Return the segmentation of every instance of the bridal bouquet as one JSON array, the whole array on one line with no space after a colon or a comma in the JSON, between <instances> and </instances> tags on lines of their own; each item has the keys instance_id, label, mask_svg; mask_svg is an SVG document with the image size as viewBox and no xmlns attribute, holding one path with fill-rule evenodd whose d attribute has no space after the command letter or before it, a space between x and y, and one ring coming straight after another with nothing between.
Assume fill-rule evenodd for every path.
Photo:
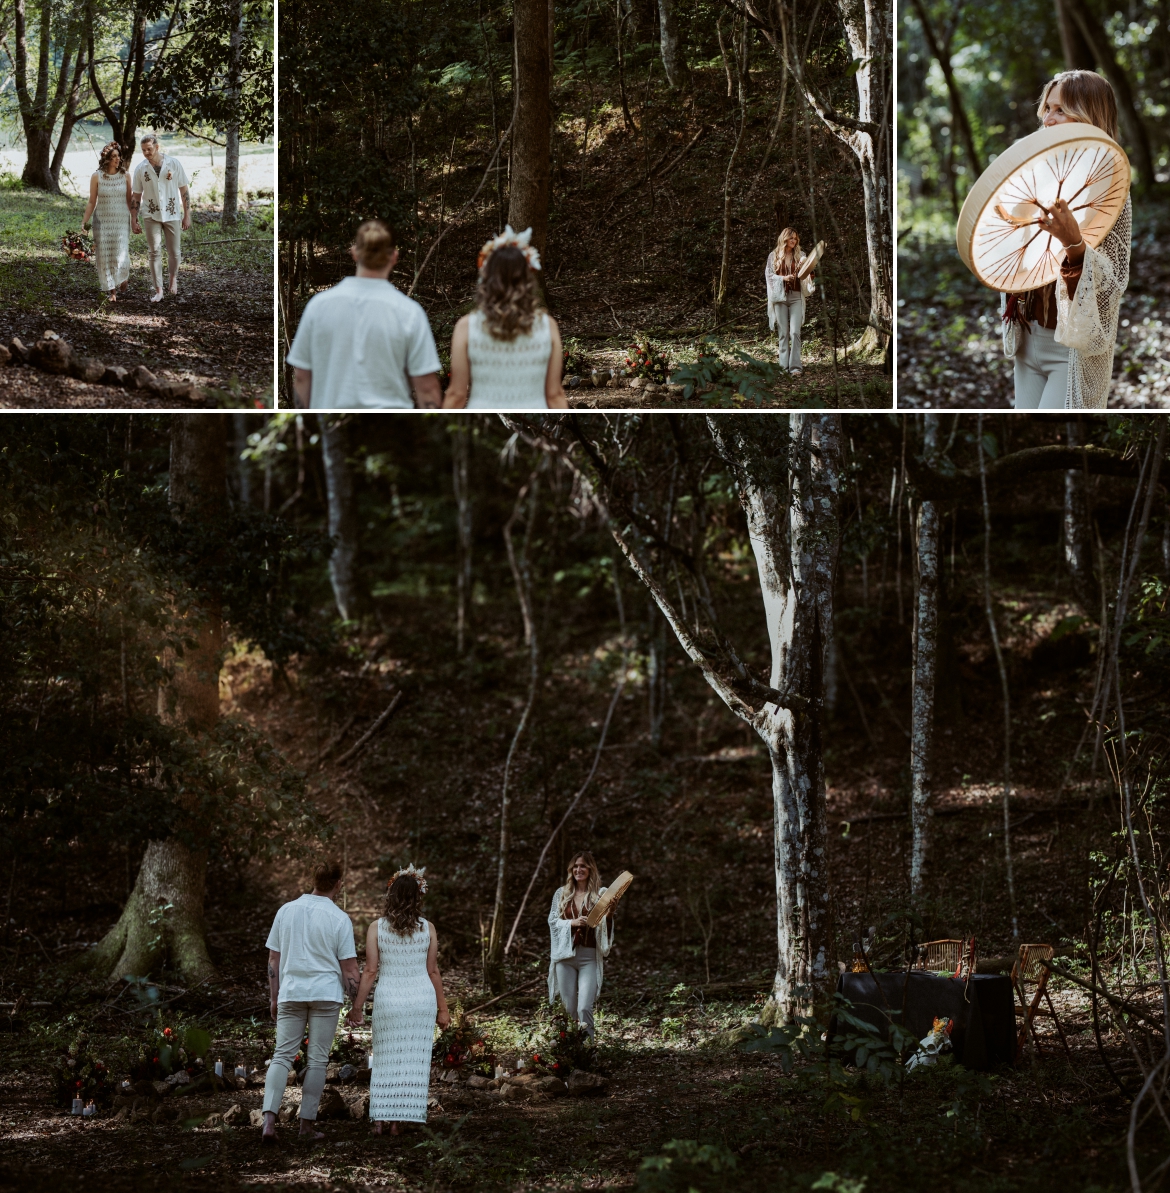
<instances>
[{"instance_id":1,"label":"bridal bouquet","mask_svg":"<svg viewBox=\"0 0 1170 1193\"><path fill-rule=\"evenodd\" d=\"M82 232L67 231L62 237L61 242L66 253L72 259L88 262L92 260L94 249L92 236Z\"/></svg>"}]
</instances>

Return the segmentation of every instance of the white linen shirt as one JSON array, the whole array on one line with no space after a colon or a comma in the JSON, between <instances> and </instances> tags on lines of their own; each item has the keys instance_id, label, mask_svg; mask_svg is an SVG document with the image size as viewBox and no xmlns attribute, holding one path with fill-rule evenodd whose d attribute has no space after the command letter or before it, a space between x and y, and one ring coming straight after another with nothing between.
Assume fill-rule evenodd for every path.
<instances>
[{"instance_id":1,"label":"white linen shirt","mask_svg":"<svg viewBox=\"0 0 1170 1193\"><path fill-rule=\"evenodd\" d=\"M291 366L312 371L311 407L358 409L398 408L414 409L408 377L439 373L441 366L425 310L384 279L350 276L331 288L313 296L306 306L285 361Z\"/></svg>"},{"instance_id":2,"label":"white linen shirt","mask_svg":"<svg viewBox=\"0 0 1170 1193\"><path fill-rule=\"evenodd\" d=\"M189 186L188 178L180 161L173 156L164 154L158 172L145 157L133 171L132 192L143 197L139 214L142 219L150 219L160 222L182 221L183 209L180 187Z\"/></svg>"},{"instance_id":3,"label":"white linen shirt","mask_svg":"<svg viewBox=\"0 0 1170 1193\"><path fill-rule=\"evenodd\" d=\"M342 1003L344 995L339 961L356 957L352 921L329 897L308 893L278 909L266 945L267 949L280 953L278 1003L319 1001Z\"/></svg>"}]
</instances>

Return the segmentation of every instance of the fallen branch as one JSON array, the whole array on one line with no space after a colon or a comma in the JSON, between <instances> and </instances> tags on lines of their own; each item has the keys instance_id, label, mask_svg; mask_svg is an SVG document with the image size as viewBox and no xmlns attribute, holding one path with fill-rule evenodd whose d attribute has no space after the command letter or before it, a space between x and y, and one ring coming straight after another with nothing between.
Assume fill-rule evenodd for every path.
<instances>
[{"instance_id":1,"label":"fallen branch","mask_svg":"<svg viewBox=\"0 0 1170 1193\"><path fill-rule=\"evenodd\" d=\"M342 766L355 757L381 728L386 724L401 701L403 693L400 689L395 695L391 703L353 747L338 759L336 765Z\"/></svg>"},{"instance_id":2,"label":"fallen branch","mask_svg":"<svg viewBox=\"0 0 1170 1193\"><path fill-rule=\"evenodd\" d=\"M468 1015L486 1008L518 993L547 980L543 975L509 991L494 997L486 1002L468 1010L463 1014Z\"/></svg>"},{"instance_id":3,"label":"fallen branch","mask_svg":"<svg viewBox=\"0 0 1170 1193\"><path fill-rule=\"evenodd\" d=\"M337 747L353 725L357 718L357 713L355 712L345 721L341 728L325 746L321 751L318 757L318 769L322 765L325 758Z\"/></svg>"},{"instance_id":4,"label":"fallen branch","mask_svg":"<svg viewBox=\"0 0 1170 1193\"><path fill-rule=\"evenodd\" d=\"M1118 1008L1132 1015L1161 1032L1165 1030L1164 1025L1161 1020L1154 1018L1145 1010L1094 984L1078 977L1064 969L1056 966L1050 962L1041 960L1039 963L1057 975L1102 997Z\"/></svg>"}]
</instances>

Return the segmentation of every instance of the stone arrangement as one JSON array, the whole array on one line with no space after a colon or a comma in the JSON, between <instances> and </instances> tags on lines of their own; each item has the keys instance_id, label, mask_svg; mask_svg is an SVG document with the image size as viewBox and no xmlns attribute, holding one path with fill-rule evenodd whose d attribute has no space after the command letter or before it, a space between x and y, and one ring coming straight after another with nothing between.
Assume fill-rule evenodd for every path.
<instances>
[{"instance_id":1,"label":"stone arrangement","mask_svg":"<svg viewBox=\"0 0 1170 1193\"><path fill-rule=\"evenodd\" d=\"M207 397L201 388L190 382L164 380L157 377L142 364L131 369L118 365L107 365L96 357L77 354L70 344L52 331L45 331L42 337L28 347L17 337L13 337L8 346L0 345L0 365L26 365L50 374L70 376L90 384L100 384L149 393L168 401L201 404Z\"/></svg>"},{"instance_id":2,"label":"stone arrangement","mask_svg":"<svg viewBox=\"0 0 1170 1193\"><path fill-rule=\"evenodd\" d=\"M587 375L570 375L565 378L564 384L567 389L588 388L606 388L610 389L629 388L643 391L646 395L663 394L678 396L683 395L683 386L669 383L662 384L648 378L640 377L628 377L615 369L594 369Z\"/></svg>"}]
</instances>

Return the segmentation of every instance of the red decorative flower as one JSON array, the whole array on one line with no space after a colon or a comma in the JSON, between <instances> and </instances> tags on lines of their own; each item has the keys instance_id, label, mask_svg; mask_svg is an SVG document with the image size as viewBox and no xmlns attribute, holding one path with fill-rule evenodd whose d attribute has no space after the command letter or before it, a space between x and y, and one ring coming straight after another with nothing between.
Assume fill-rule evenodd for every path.
<instances>
[{"instance_id":1,"label":"red decorative flower","mask_svg":"<svg viewBox=\"0 0 1170 1193\"><path fill-rule=\"evenodd\" d=\"M169 1039L173 1034L173 1032L171 1028L168 1027L163 1030L163 1035Z\"/></svg>"}]
</instances>

